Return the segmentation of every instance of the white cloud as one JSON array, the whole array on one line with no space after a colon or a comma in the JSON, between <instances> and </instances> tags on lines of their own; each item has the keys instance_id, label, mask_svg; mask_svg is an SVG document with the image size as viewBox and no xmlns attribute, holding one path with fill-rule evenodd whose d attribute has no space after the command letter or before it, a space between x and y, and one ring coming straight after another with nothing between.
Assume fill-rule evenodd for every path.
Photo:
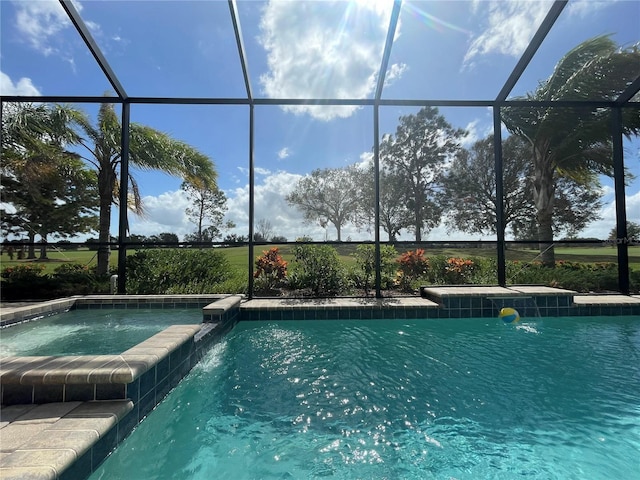
<instances>
[{"instance_id":1,"label":"white cloud","mask_svg":"<svg viewBox=\"0 0 640 480\"><path fill-rule=\"evenodd\" d=\"M615 202L611 202L604 205L599 212L601 219L594 222L587 227L584 231L580 233L580 236L586 238L597 238L604 239L608 238L609 234L616 224ZM631 222L640 223L640 190L634 194L627 195L625 200L627 216L627 221ZM607 191L613 193L613 189L608 186Z\"/></svg>"},{"instance_id":2,"label":"white cloud","mask_svg":"<svg viewBox=\"0 0 640 480\"><path fill-rule=\"evenodd\" d=\"M143 197L143 202L145 206L145 217L139 217L129 213L129 226L132 234L150 236L165 232L169 232L176 233L181 239L185 234L190 233L195 229L195 225L188 220L185 211L190 203L184 191L180 190L176 190L163 193L157 196L147 196Z\"/></svg>"},{"instance_id":3,"label":"white cloud","mask_svg":"<svg viewBox=\"0 0 640 480\"><path fill-rule=\"evenodd\" d=\"M256 182L254 193L255 197L255 206L254 221L263 219L268 220L273 228L273 234L285 236L289 241L293 241L297 238L307 236L319 241L336 239L336 231L331 224L325 230L316 223L305 223L303 214L297 209L288 205L285 198L293 189L302 176L284 171L280 171L271 174L260 181ZM225 192L228 198L227 206L228 206L227 218L231 219L237 226L232 232L241 235L248 235L249 186L246 186ZM358 231L349 224L341 230L344 239L350 237L355 240L364 238L371 239L370 235Z\"/></svg>"},{"instance_id":4,"label":"white cloud","mask_svg":"<svg viewBox=\"0 0 640 480\"><path fill-rule=\"evenodd\" d=\"M493 134L493 128L492 124L485 121L481 119L476 119L469 122L463 129L467 132L467 135L462 139L461 144L464 148L469 148L477 141L485 139L489 135Z\"/></svg>"},{"instance_id":5,"label":"white cloud","mask_svg":"<svg viewBox=\"0 0 640 480\"><path fill-rule=\"evenodd\" d=\"M75 49L80 48L85 49L77 37L73 37L78 42L71 44L69 37L63 37L62 32L68 28L72 28L72 23L59 2L51 0L46 1L40 0L36 1L14 0L16 15L15 25L23 40L37 51L46 56L53 55L58 55L68 62L75 74L75 63L72 55ZM85 24L95 38L105 37L100 24L87 18L83 18ZM84 6L77 0L71 0L78 13L82 12ZM110 38L114 42L122 42L121 38L117 35ZM110 48L110 42L105 42L102 46L103 50Z\"/></svg>"},{"instance_id":6,"label":"white cloud","mask_svg":"<svg viewBox=\"0 0 640 480\"><path fill-rule=\"evenodd\" d=\"M19 32L23 34L26 41L35 49L46 56L58 51L51 39L57 34L64 29L72 25L60 3L56 1L15 1L14 4L16 8L16 26ZM73 2L75 7L81 9L81 5L77 2Z\"/></svg>"},{"instance_id":7,"label":"white cloud","mask_svg":"<svg viewBox=\"0 0 640 480\"><path fill-rule=\"evenodd\" d=\"M470 148L474 143L480 139L481 135L478 131L478 126L479 120L477 119L468 123L465 129L467 133L462 139L461 144L464 148Z\"/></svg>"},{"instance_id":8,"label":"white cloud","mask_svg":"<svg viewBox=\"0 0 640 480\"><path fill-rule=\"evenodd\" d=\"M385 77L385 83L384 81L385 86L390 84L397 79L401 78L402 76L408 68L407 64L401 63L403 64L392 64L389 68Z\"/></svg>"},{"instance_id":9,"label":"white cloud","mask_svg":"<svg viewBox=\"0 0 640 480\"><path fill-rule=\"evenodd\" d=\"M87 20L86 19L85 23L87 27L91 30L94 35L98 34L102 34L101 26L97 23L93 21Z\"/></svg>"},{"instance_id":10,"label":"white cloud","mask_svg":"<svg viewBox=\"0 0 640 480\"><path fill-rule=\"evenodd\" d=\"M583 18L593 14L593 13L609 6L618 0L601 1L591 0L572 0L567 6L567 11L569 15L574 15Z\"/></svg>"},{"instance_id":11,"label":"white cloud","mask_svg":"<svg viewBox=\"0 0 640 480\"><path fill-rule=\"evenodd\" d=\"M360 154L359 158L359 162L356 162L356 165L359 169L363 170L369 168L374 159L374 155L372 151L365 151Z\"/></svg>"},{"instance_id":12,"label":"white cloud","mask_svg":"<svg viewBox=\"0 0 640 480\"><path fill-rule=\"evenodd\" d=\"M25 77L21 78L14 84L10 77L5 73L0 71L0 94L9 96L13 95L18 96L39 96L43 94L34 86L31 79Z\"/></svg>"},{"instance_id":13,"label":"white cloud","mask_svg":"<svg viewBox=\"0 0 640 480\"><path fill-rule=\"evenodd\" d=\"M266 219L272 224L275 234L289 236L294 235L303 236L306 229L302 226L303 220L302 214L288 205L285 199L286 195L291 192L297 182L303 176L281 171L272 174L257 182L254 189L255 209L254 220ZM227 217L233 220L237 226L234 232L246 236L248 232L249 216L248 208L249 204L249 186L245 185L226 193L228 198L227 204L228 208Z\"/></svg>"},{"instance_id":14,"label":"white cloud","mask_svg":"<svg viewBox=\"0 0 640 480\"><path fill-rule=\"evenodd\" d=\"M463 64L468 67L476 57L492 53L496 53L514 57L518 57L523 53L551 6L551 1L487 1L475 0L473 11L476 15L486 15L486 18L482 20L485 24L482 32L473 39L464 58Z\"/></svg>"},{"instance_id":15,"label":"white cloud","mask_svg":"<svg viewBox=\"0 0 640 480\"><path fill-rule=\"evenodd\" d=\"M280 149L277 153L278 158L281 160L285 159L290 156L290 151L288 147L283 147L285 148Z\"/></svg>"},{"instance_id":16,"label":"white cloud","mask_svg":"<svg viewBox=\"0 0 640 480\"><path fill-rule=\"evenodd\" d=\"M272 172L269 170L264 168L256 167L254 169L254 173L260 175L268 175Z\"/></svg>"},{"instance_id":17,"label":"white cloud","mask_svg":"<svg viewBox=\"0 0 640 480\"><path fill-rule=\"evenodd\" d=\"M265 94L272 98L368 98L374 92L389 22L392 4L388 2L283 2L271 1L265 7L260 25L261 31L260 42L267 52L269 72L261 76L260 80ZM357 110L357 106L284 106L285 111L301 114L306 113L317 119L326 121L339 117L347 117ZM402 74L405 65L390 65L387 81L391 81Z\"/></svg>"}]
</instances>

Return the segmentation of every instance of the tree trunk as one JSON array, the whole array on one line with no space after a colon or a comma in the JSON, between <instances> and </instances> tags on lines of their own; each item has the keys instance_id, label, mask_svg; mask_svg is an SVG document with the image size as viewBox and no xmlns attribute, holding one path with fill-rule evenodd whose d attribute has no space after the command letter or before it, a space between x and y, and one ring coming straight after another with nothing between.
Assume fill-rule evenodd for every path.
<instances>
[{"instance_id":1,"label":"tree trunk","mask_svg":"<svg viewBox=\"0 0 640 480\"><path fill-rule=\"evenodd\" d=\"M335 224L335 225L337 233L337 241L340 242L341 240L341 225L338 223Z\"/></svg>"},{"instance_id":2,"label":"tree trunk","mask_svg":"<svg viewBox=\"0 0 640 480\"><path fill-rule=\"evenodd\" d=\"M99 230L99 244L97 254L97 275L107 275L109 270L109 263L111 250L109 245L104 245L110 241L110 230L111 210L115 177L113 171L109 168L102 167L98 173L98 182L100 201Z\"/></svg>"},{"instance_id":3,"label":"tree trunk","mask_svg":"<svg viewBox=\"0 0 640 480\"><path fill-rule=\"evenodd\" d=\"M553 240L552 220L548 214L538 218L538 232L540 256L543 265L551 268L555 267L555 256Z\"/></svg>"},{"instance_id":4,"label":"tree trunk","mask_svg":"<svg viewBox=\"0 0 640 480\"><path fill-rule=\"evenodd\" d=\"M415 226L415 230L416 242L421 242L422 240L422 219L421 204L420 206L416 200L415 217L414 215Z\"/></svg>"},{"instance_id":5,"label":"tree trunk","mask_svg":"<svg viewBox=\"0 0 640 480\"><path fill-rule=\"evenodd\" d=\"M413 191L413 195L415 203L414 212L415 232L416 238L416 242L422 242L422 237L423 213L422 209L424 197L423 198L424 193L422 191L419 184L414 184L412 187Z\"/></svg>"},{"instance_id":6,"label":"tree trunk","mask_svg":"<svg viewBox=\"0 0 640 480\"><path fill-rule=\"evenodd\" d=\"M47 255L47 246L46 235L43 235L41 240L40 253L40 260L45 260L48 258Z\"/></svg>"},{"instance_id":7,"label":"tree trunk","mask_svg":"<svg viewBox=\"0 0 640 480\"><path fill-rule=\"evenodd\" d=\"M534 199L536 210L536 214L540 257L543 265L551 268L555 268L555 254L553 244L553 212L555 196L554 167L552 159L540 151L534 148Z\"/></svg>"},{"instance_id":8,"label":"tree trunk","mask_svg":"<svg viewBox=\"0 0 640 480\"><path fill-rule=\"evenodd\" d=\"M28 247L27 259L36 259L34 241L35 243L35 233L33 232L29 232L28 236L30 245Z\"/></svg>"},{"instance_id":9,"label":"tree trunk","mask_svg":"<svg viewBox=\"0 0 640 480\"><path fill-rule=\"evenodd\" d=\"M198 242L203 242L202 227L204 216L204 204L202 201L199 206L198 228L197 236ZM200 249L203 246L199 246Z\"/></svg>"}]
</instances>

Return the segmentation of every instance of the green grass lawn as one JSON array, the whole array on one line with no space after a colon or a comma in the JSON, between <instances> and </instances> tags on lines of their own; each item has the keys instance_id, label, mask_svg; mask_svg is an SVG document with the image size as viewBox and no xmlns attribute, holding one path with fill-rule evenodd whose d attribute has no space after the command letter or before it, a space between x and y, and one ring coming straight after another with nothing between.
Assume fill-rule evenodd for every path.
<instances>
[{"instance_id":1,"label":"green grass lawn","mask_svg":"<svg viewBox=\"0 0 640 480\"><path fill-rule=\"evenodd\" d=\"M556 260L563 260L575 262L589 263L608 262L617 263L617 247L605 246L603 247L556 247L555 252ZM538 250L530 249L509 249L507 252L507 259L511 260L530 261L534 260L538 254ZM640 246L633 246L628 248L630 269L640 269Z\"/></svg>"},{"instance_id":2,"label":"green grass lawn","mask_svg":"<svg viewBox=\"0 0 640 480\"><path fill-rule=\"evenodd\" d=\"M17 260L17 256L14 254L14 261L10 260L7 254L4 252L0 258L0 266L3 268L10 266L34 262L45 266L44 273L52 273L56 267L64 263L79 263L83 265L94 266L97 264L97 259L96 252L85 249L80 249L76 251L62 251L52 250L47 252L48 260ZM110 260L110 264L113 268L117 268L117 253L112 253ZM40 252L36 252L37 257Z\"/></svg>"},{"instance_id":3,"label":"green grass lawn","mask_svg":"<svg viewBox=\"0 0 640 480\"><path fill-rule=\"evenodd\" d=\"M73 262L91 266L96 265L97 259L95 251L81 249L74 251L60 251L52 250L48 252L49 260L41 262L37 260L10 260L7 254L3 253L0 259L0 268L36 261L45 265L45 273L50 273L63 262ZM556 259L577 262L589 263L604 262L617 262L617 248L612 246L594 247L559 247L555 249ZM442 255L450 257L495 256L495 250L488 248L472 248L464 249L442 248L430 248L425 250L425 256ZM229 247L223 249L233 267L244 270L248 269L248 247ZM506 255L508 260L529 261L535 260L539 253L536 249L514 248L508 248ZM338 252L341 260L346 263L350 263L354 261L352 254L355 250L356 245L338 245ZM629 250L630 269L640 270L640 246L631 246ZM293 245L284 245L279 247L281 255L289 262L293 259ZM253 256L258 257L271 246L255 246ZM115 270L118 260L118 251L111 253L110 264ZM128 250L128 254L133 254L135 250Z\"/></svg>"}]
</instances>

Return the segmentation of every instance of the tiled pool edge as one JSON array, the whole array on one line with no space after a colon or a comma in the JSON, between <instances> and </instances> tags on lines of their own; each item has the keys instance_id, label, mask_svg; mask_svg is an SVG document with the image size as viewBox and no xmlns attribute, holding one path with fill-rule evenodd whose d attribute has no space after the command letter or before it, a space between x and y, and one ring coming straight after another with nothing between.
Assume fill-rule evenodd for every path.
<instances>
[{"instance_id":1,"label":"tiled pool edge","mask_svg":"<svg viewBox=\"0 0 640 480\"><path fill-rule=\"evenodd\" d=\"M640 318L640 295L604 294L582 294L574 291L543 286L525 285L513 285L508 287L486 286L467 287L461 286L421 287L421 296L437 303L441 308L436 318L466 318L473 317L488 318L495 317L500 306L512 306L519 310L522 317L561 317L574 316L583 317L605 315L636 315Z\"/></svg>"},{"instance_id":2,"label":"tiled pool edge","mask_svg":"<svg viewBox=\"0 0 640 480\"><path fill-rule=\"evenodd\" d=\"M112 426L100 434L92 435L88 447L86 439L70 449L57 449L58 455L52 457L50 453L54 451L50 444L41 449L28 444L26 450L7 454L3 449L0 458L0 478L21 478L81 479L88 477L104 459L198 362L211 346L233 327L239 318L239 306L242 296L216 296L216 302L203 307L203 324L171 327L119 355L103 356L101 367L80 368L76 371L65 371L62 367L72 362L73 357L59 357L54 361L45 360L34 370L18 371L11 379L11 371L2 371L2 402L5 406L6 381L17 381L18 388L22 387L31 388L31 405L36 399L36 385L45 386L45 379L51 382L59 382L74 379L86 386L91 379L127 383L107 383L101 394L109 400L95 397L98 391L98 383L93 386L93 398L88 401L81 402L76 399L60 403L48 403L39 406L72 405L93 406L116 402L125 402L129 411L118 417ZM63 400L66 383L53 389L61 388ZM65 302L56 302L66 311L68 306ZM45 370L48 363L53 363L54 370ZM34 385L22 385L23 380ZM15 407L27 407L24 402ZM40 317L43 310L37 308ZM43 460L43 455L50 460ZM175 331L182 329L190 331Z\"/></svg>"},{"instance_id":3,"label":"tiled pool edge","mask_svg":"<svg viewBox=\"0 0 640 480\"><path fill-rule=\"evenodd\" d=\"M536 317L563 317L572 316L583 317L603 315L637 315L640 319L640 295L629 296L618 294L601 295L581 294L572 291L534 286L515 286L507 289L500 287L429 287L430 293L423 297L347 299L254 299L241 304L240 321L326 320L418 319L496 318L500 303L505 301L504 306L513 306L515 302L533 298L537 302L535 307L518 307L523 318Z\"/></svg>"},{"instance_id":4,"label":"tiled pool edge","mask_svg":"<svg viewBox=\"0 0 640 480\"><path fill-rule=\"evenodd\" d=\"M6 303L0 313L0 327L51 315L62 313L74 309L82 310L87 309L130 309L157 308L164 309L187 308L203 308L217 301L233 296L229 294L195 294L191 295L95 295L77 296L41 302L31 305L8 309Z\"/></svg>"},{"instance_id":5,"label":"tiled pool edge","mask_svg":"<svg viewBox=\"0 0 640 480\"><path fill-rule=\"evenodd\" d=\"M253 299L242 304L239 312L226 311L220 319L215 308L205 311L208 304L220 302L237 295L130 296L124 295L96 295L66 298L0 312L0 326L63 312L75 308L81 309L108 308L203 308L203 321L220 321L231 315L239 315L237 320L348 319L378 319L457 318L474 317L489 318L496 315L496 305L489 300L491 296L535 296L540 302L540 316L640 315L640 295L603 294L580 294L572 291L533 286L488 287L458 286L454 287L423 287L423 296L425 290L439 290L440 294L436 296L390 298L378 299L369 298L287 299Z\"/></svg>"}]
</instances>

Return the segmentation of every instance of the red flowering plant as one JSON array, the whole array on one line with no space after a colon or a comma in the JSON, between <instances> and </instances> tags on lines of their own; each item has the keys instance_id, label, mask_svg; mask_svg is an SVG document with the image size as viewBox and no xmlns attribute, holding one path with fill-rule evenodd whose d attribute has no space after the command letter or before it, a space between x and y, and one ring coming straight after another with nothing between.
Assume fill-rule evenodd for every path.
<instances>
[{"instance_id":1,"label":"red flowering plant","mask_svg":"<svg viewBox=\"0 0 640 480\"><path fill-rule=\"evenodd\" d=\"M287 263L279 253L278 247L274 247L270 249L263 251L262 255L257 258L255 262L256 269L254 275L256 282L255 288L259 291L268 291L273 290L282 285L286 279L287 271Z\"/></svg>"},{"instance_id":2,"label":"red flowering plant","mask_svg":"<svg viewBox=\"0 0 640 480\"><path fill-rule=\"evenodd\" d=\"M413 289L413 283L425 275L429 266L428 259L424 257L424 249L417 249L414 251L408 251L403 253L397 261L399 265L397 283L402 290L409 291Z\"/></svg>"},{"instance_id":3,"label":"red flowering plant","mask_svg":"<svg viewBox=\"0 0 640 480\"><path fill-rule=\"evenodd\" d=\"M460 258L448 258L446 267L445 268L447 282L454 284L468 283L475 269L475 265L472 260Z\"/></svg>"},{"instance_id":4,"label":"red flowering plant","mask_svg":"<svg viewBox=\"0 0 640 480\"><path fill-rule=\"evenodd\" d=\"M46 267L42 264L29 263L18 265L10 266L3 269L1 275L6 280L15 282L20 281L30 280L41 276Z\"/></svg>"}]
</instances>

